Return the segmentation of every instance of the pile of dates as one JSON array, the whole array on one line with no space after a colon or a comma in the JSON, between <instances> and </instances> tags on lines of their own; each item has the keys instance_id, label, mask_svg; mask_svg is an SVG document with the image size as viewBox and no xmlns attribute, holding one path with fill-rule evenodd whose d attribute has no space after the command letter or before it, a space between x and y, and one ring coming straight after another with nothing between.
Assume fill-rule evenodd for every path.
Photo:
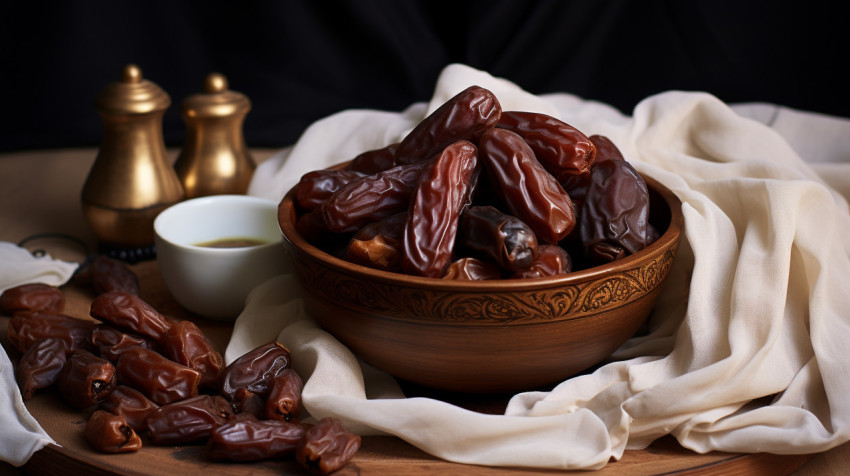
<instances>
[{"instance_id":1,"label":"pile of dates","mask_svg":"<svg viewBox=\"0 0 850 476\"><path fill-rule=\"evenodd\" d=\"M360 154L341 168L312 171L301 177L294 194L297 213L296 229L305 239L329 253L355 263L382 270L432 278L475 280L552 276L617 260L642 249L659 237L649 221L649 197L646 183L606 136L587 135L550 115L519 111L504 111L492 91L473 85L452 98L419 123L401 142Z\"/></svg>"},{"instance_id":2,"label":"pile of dates","mask_svg":"<svg viewBox=\"0 0 850 476\"><path fill-rule=\"evenodd\" d=\"M186 320L175 322L157 311L140 297L138 279L131 269L119 261L97 255L75 279L90 284L96 293L89 312L93 320L64 315L65 295L60 288L43 284L27 284L8 289L0 297L0 310L11 315L7 332L8 341L22 353L16 375L23 398L28 401L40 389L55 387L64 402L88 414L85 437L93 448L104 453L136 452L143 446L143 435L152 445L206 444L206 454L211 460L250 461L291 456L312 473L327 474L345 465L360 448L360 437L347 431L339 419L325 418L312 425L300 422L302 379L291 367L290 351L275 341L251 350L228 365L196 323Z\"/></svg>"}]
</instances>

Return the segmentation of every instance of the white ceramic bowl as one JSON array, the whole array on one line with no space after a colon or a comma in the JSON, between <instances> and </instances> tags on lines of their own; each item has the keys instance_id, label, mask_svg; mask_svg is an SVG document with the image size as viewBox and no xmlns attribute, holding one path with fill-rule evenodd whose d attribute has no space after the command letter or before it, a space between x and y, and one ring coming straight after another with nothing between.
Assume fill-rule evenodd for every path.
<instances>
[{"instance_id":1,"label":"white ceramic bowl","mask_svg":"<svg viewBox=\"0 0 850 476\"><path fill-rule=\"evenodd\" d=\"M219 320L233 320L243 310L246 296L255 286L276 275L289 272L291 268L283 247L277 220L277 202L261 198L242 195L214 195L184 201L171 206L158 215L154 223L156 252L162 278L175 300L188 310L207 318ZM201 244L222 239L256 239L264 243L252 246L215 248Z\"/></svg>"}]
</instances>

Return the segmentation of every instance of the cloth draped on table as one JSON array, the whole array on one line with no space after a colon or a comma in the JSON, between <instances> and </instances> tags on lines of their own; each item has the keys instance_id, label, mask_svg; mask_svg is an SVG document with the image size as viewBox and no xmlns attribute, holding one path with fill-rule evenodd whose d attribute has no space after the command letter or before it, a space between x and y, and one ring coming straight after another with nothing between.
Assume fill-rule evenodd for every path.
<instances>
[{"instance_id":1,"label":"cloth draped on table","mask_svg":"<svg viewBox=\"0 0 850 476\"><path fill-rule=\"evenodd\" d=\"M504 109L549 113L588 134L608 135L639 171L668 186L682 200L686 231L671 274L650 319L651 333L628 341L607 364L592 373L569 379L547 392L522 392L511 399L504 415L485 415L429 398L405 398L392 378L362 362L305 314L293 276L281 276L255 289L237 322L225 357L229 362L252 347L276 338L291 350L295 367L305 378L304 405L314 418L336 416L360 434L393 434L434 455L451 461L474 464L579 469L600 468L627 449L642 449L661 436L672 434L684 447L699 451L806 453L823 451L850 440L850 364L841 350L850 340L850 297L845 283L850 274L850 217L846 198L835 190L849 184L833 176L831 188L778 131L758 119L787 127L792 136L797 132L791 125L821 124L809 135L795 140L810 162L825 162L850 176L850 154L840 154L850 123L755 103L732 108L707 93L672 91L645 98L628 117L609 106L565 94L533 95L505 80L457 63L446 68L439 78L432 99L397 113L363 110L344 111L314 123L293 146L260 165L248 193L278 200L307 172L347 160L364 151L397 142L431 111L473 83L493 91Z\"/></svg>"},{"instance_id":2,"label":"cloth draped on table","mask_svg":"<svg viewBox=\"0 0 850 476\"><path fill-rule=\"evenodd\" d=\"M553 115L589 134L604 134L614 141L638 170L668 186L682 201L686 230L673 269L650 320L651 333L628 341L609 362L593 372L564 381L548 392L524 392L512 397L503 416L475 413L435 399L405 397L394 378L362 362L305 314L293 275L278 276L252 290L224 355L228 362L255 346L276 339L292 351L294 366L305 379L304 405L314 419L335 415L360 434L393 434L436 456L455 462L489 465L576 469L598 469L627 449L641 449L659 437L670 433L685 447L698 451L806 453L823 451L850 440L850 364L841 349L850 339L850 300L844 282L850 274L850 218L846 197L850 195L850 121L761 104L730 106L705 93L672 91L645 98L628 117L609 106L563 93L535 96L507 81L462 65L448 65L439 78L432 99L397 113L371 110L344 111L314 123L294 145L259 165L248 193L279 200L306 172L347 160L364 151L398 141L433 109L474 83L494 91L504 110L531 110ZM0 355L0 426L0 459L19 466L50 440L23 406L7 357ZM45 263L30 259L22 269L7 266L9 256L20 256L19 250L0 248L0 277L6 287L34 280L62 284L74 270L55 263L40 278L29 273Z\"/></svg>"}]
</instances>

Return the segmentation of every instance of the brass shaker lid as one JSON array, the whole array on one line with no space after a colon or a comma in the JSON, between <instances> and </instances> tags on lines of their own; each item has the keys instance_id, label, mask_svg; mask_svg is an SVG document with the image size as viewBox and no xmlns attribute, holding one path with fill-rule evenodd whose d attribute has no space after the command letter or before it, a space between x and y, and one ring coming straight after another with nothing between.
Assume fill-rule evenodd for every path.
<instances>
[{"instance_id":1,"label":"brass shaker lid","mask_svg":"<svg viewBox=\"0 0 850 476\"><path fill-rule=\"evenodd\" d=\"M95 105L101 112L113 114L146 114L167 109L171 103L171 99L166 92L153 82L143 78L141 69L136 64L128 64L122 69L119 81L110 83L95 97Z\"/></svg>"},{"instance_id":2,"label":"brass shaker lid","mask_svg":"<svg viewBox=\"0 0 850 476\"><path fill-rule=\"evenodd\" d=\"M252 106L247 96L239 92L230 90L227 79L223 74L213 72L209 74L205 79L202 92L185 98L181 103L181 114L188 118L208 118L225 117L239 114L246 115Z\"/></svg>"}]
</instances>

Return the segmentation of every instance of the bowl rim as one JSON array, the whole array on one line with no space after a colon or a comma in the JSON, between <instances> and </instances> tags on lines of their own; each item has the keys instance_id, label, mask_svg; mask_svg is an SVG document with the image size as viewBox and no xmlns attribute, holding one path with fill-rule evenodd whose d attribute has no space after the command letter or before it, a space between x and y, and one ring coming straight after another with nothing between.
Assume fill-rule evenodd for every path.
<instances>
[{"instance_id":1,"label":"bowl rim","mask_svg":"<svg viewBox=\"0 0 850 476\"><path fill-rule=\"evenodd\" d=\"M684 226L681 200L668 188L652 177L640 174L649 188L660 195L670 212L670 221L664 233L646 248L619 260L601 265L556 276L533 278L508 278L496 280L469 281L465 280L448 280L397 273L368 267L343 260L320 249L302 237L295 228L295 224L287 218L295 214L295 192L297 184L286 193L278 205L278 225L282 233L284 242L337 272L370 280L398 286L413 287L430 291L479 293L496 292L522 292L580 283L597 279L636 267L641 260L656 253L661 249L669 247L679 240Z\"/></svg>"}]
</instances>

